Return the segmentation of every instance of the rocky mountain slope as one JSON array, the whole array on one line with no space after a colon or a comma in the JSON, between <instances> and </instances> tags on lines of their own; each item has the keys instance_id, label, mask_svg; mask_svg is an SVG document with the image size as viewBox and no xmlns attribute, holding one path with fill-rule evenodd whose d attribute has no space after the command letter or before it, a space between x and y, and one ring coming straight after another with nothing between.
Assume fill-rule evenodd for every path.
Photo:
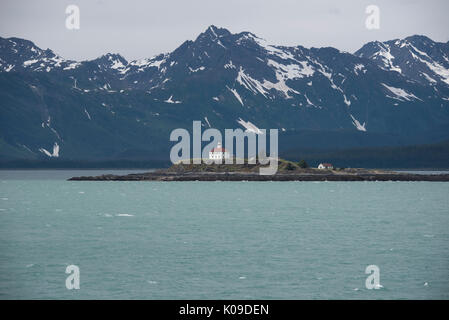
<instances>
[{"instance_id":1,"label":"rocky mountain slope","mask_svg":"<svg viewBox=\"0 0 449 320\"><path fill-rule=\"evenodd\" d=\"M77 62L63 59L49 49L43 51L30 41L16 38L0 39L0 159L22 158L29 159L52 158L83 159L168 159L170 146L169 135L174 128L192 128L192 120L201 120L204 128L279 128L281 150L304 148L313 149L336 149L346 147L400 145L437 142L449 138L449 43L439 43L421 35L384 42L370 42L353 54L330 48L312 48L275 46L249 32L233 33L211 25L193 41L186 41L172 52L145 59L128 61L118 54L107 54L94 60Z\"/></svg>"}]
</instances>

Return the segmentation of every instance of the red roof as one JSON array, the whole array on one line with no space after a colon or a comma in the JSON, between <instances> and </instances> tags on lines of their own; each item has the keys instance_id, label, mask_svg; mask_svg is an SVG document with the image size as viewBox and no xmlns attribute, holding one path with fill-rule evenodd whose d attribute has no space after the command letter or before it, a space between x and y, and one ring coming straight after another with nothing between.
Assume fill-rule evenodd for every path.
<instances>
[{"instance_id":1,"label":"red roof","mask_svg":"<svg viewBox=\"0 0 449 320\"><path fill-rule=\"evenodd\" d=\"M228 152L225 148L219 147L218 148L214 148L210 151L213 152Z\"/></svg>"},{"instance_id":2,"label":"red roof","mask_svg":"<svg viewBox=\"0 0 449 320\"><path fill-rule=\"evenodd\" d=\"M328 167L332 167L333 165L329 163L322 163L323 166Z\"/></svg>"}]
</instances>

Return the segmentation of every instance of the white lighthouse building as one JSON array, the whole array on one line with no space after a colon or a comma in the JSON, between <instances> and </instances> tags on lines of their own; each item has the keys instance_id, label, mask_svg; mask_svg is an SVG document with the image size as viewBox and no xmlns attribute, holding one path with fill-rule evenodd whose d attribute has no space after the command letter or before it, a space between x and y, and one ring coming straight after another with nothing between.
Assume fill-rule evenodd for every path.
<instances>
[{"instance_id":1,"label":"white lighthouse building","mask_svg":"<svg viewBox=\"0 0 449 320\"><path fill-rule=\"evenodd\" d=\"M226 149L222 147L221 142L218 142L217 147L213 148L209 153L209 159L214 160L219 160L228 159L230 158L230 154Z\"/></svg>"}]
</instances>

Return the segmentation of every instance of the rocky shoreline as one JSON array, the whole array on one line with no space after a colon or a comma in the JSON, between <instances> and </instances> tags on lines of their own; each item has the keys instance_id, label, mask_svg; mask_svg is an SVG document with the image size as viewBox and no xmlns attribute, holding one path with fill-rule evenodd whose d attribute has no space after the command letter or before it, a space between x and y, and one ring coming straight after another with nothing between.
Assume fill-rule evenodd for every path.
<instances>
[{"instance_id":1,"label":"rocky shoreline","mask_svg":"<svg viewBox=\"0 0 449 320\"><path fill-rule=\"evenodd\" d=\"M139 174L117 175L85 176L69 178L68 181L418 181L441 182L449 182L449 174L417 174L389 172L381 173L332 173L328 172L318 173L278 173L274 175L260 175L257 173L241 172L184 172L180 173L172 172L157 171Z\"/></svg>"}]
</instances>

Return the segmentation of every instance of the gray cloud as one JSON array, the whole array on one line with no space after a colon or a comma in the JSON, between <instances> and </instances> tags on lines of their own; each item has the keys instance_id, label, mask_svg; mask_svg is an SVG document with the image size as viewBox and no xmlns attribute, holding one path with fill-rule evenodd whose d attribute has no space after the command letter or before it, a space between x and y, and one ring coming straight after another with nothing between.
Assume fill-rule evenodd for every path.
<instances>
[{"instance_id":1,"label":"gray cloud","mask_svg":"<svg viewBox=\"0 0 449 320\"><path fill-rule=\"evenodd\" d=\"M449 21L445 15L449 10L449 1L443 0L413 1L400 0L394 1L380 0L374 1L356 0L336 1L332 0L310 1L281 0L277 1L247 0L229 0L225 1L205 0L193 0L189 1L177 0L154 1L134 0L123 1L115 0L71 0L44 0L36 1L14 0L2 0L0 4L0 35L4 37L16 36L32 40L39 46L45 48L49 47L64 57L78 60L91 59L108 52L120 53L128 59L149 57L159 53L173 50L187 39L194 39L211 24L227 28L232 32L250 31L274 44L287 45L303 45L307 47L333 46L341 50L353 52L370 40L387 40L404 37L414 34L424 34L437 41L445 42L449 40ZM79 6L81 14L81 30L70 31L65 28L65 7L71 3ZM379 5L381 12L381 30L367 30L364 25L365 17L365 7L370 4Z\"/></svg>"}]
</instances>

